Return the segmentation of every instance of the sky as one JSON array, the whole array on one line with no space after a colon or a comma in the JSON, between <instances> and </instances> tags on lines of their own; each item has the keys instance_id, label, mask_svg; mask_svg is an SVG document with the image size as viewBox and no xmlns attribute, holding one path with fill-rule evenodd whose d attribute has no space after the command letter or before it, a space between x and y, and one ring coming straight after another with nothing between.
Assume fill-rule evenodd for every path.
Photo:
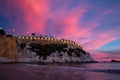
<instances>
[{"instance_id":1,"label":"sky","mask_svg":"<svg viewBox=\"0 0 120 80\"><path fill-rule=\"evenodd\" d=\"M0 0L0 25L7 33L17 35L26 35L27 31L29 34L35 32L37 36L38 35L42 34L43 35L47 35L54 36L58 38L62 38L74 41L81 45L86 51L90 53L93 58L98 61L109 61L113 59L120 60L120 9L120 0ZM15 30L13 33L13 29Z\"/></svg>"}]
</instances>

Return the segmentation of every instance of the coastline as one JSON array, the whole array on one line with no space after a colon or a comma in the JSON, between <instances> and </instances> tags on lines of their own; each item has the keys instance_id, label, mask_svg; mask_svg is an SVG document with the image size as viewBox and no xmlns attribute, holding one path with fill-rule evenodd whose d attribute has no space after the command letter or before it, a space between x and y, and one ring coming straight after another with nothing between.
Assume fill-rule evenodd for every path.
<instances>
[{"instance_id":1,"label":"coastline","mask_svg":"<svg viewBox=\"0 0 120 80\"><path fill-rule=\"evenodd\" d=\"M0 64L0 80L97 80L95 79L100 80L119 80L120 78L118 72L119 74L120 70L119 68L115 70L114 69L112 70L108 68L107 69L103 68L101 69L103 70L99 69L95 69L90 67L88 68L85 66L84 65L94 65L94 63L92 64L92 63L90 64L83 64L71 66L69 65L62 65L64 66L56 65L45 65L29 64ZM97 62L96 64L98 64ZM106 64L105 62L104 64ZM111 72L112 71L114 72Z\"/></svg>"}]
</instances>

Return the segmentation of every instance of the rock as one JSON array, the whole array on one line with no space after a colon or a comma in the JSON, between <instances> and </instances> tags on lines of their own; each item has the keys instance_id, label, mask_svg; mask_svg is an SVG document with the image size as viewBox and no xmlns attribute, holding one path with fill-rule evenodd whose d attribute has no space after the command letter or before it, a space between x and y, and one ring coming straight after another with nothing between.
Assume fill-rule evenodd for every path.
<instances>
[{"instance_id":1,"label":"rock","mask_svg":"<svg viewBox=\"0 0 120 80\"><path fill-rule=\"evenodd\" d=\"M64 44L51 44L43 45L39 44L27 43L20 43L19 46L19 60L17 61L22 62L45 62L43 63L50 62L63 62L61 63L66 62L83 62L83 63L87 62L87 63L91 62L95 62L92 58L89 53L88 53L82 49L76 48L72 48L65 46L62 45Z\"/></svg>"},{"instance_id":2,"label":"rock","mask_svg":"<svg viewBox=\"0 0 120 80\"><path fill-rule=\"evenodd\" d=\"M120 62L120 61L116 60L111 60L111 62Z\"/></svg>"},{"instance_id":3,"label":"rock","mask_svg":"<svg viewBox=\"0 0 120 80\"><path fill-rule=\"evenodd\" d=\"M90 55L90 54L86 52L86 51L79 47L78 49L78 47L74 47L74 44L73 46L65 43L64 44L58 43L53 43L47 44L49 43L42 45L44 44L39 43L35 43L27 41L25 42L18 40L17 42L14 36L13 38L11 35L6 35L4 31L2 30L0 30L0 57L4 57L5 59L2 58L1 61L9 61L13 60L11 61L24 62L94 62L94 61Z\"/></svg>"},{"instance_id":4,"label":"rock","mask_svg":"<svg viewBox=\"0 0 120 80\"><path fill-rule=\"evenodd\" d=\"M0 57L4 57L9 59L12 60L17 60L18 59L17 46L16 39L15 41L14 37L8 37L6 36L4 31L2 30L0 30L0 51L1 49L0 53Z\"/></svg>"}]
</instances>

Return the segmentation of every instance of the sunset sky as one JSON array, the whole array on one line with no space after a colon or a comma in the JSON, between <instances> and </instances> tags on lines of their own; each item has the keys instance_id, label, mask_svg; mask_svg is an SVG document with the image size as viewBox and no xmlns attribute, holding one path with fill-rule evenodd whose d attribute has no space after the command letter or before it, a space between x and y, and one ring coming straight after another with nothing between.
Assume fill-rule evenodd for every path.
<instances>
[{"instance_id":1,"label":"sunset sky","mask_svg":"<svg viewBox=\"0 0 120 80\"><path fill-rule=\"evenodd\" d=\"M120 0L0 0L0 26L8 33L12 33L12 30L15 29L14 35L26 35L26 31L30 33L35 32L37 36L41 34L46 35L55 36L58 38L62 38L75 41L80 44L81 44L84 49L91 54L94 59L98 61L110 61L111 59L115 59L120 60Z\"/></svg>"}]
</instances>

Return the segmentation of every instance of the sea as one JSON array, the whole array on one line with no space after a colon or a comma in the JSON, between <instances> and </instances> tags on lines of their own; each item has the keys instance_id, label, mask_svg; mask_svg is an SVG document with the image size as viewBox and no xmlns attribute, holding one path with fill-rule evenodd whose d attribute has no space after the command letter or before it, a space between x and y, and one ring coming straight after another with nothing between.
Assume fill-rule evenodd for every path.
<instances>
[{"instance_id":1,"label":"sea","mask_svg":"<svg viewBox=\"0 0 120 80\"><path fill-rule=\"evenodd\" d=\"M47 66L51 67L50 66L54 68L51 70L51 74L53 72L57 72L55 73L59 75L56 75L57 79L55 78L54 80L120 80L120 63L112 62L114 63L110 62L106 62L108 63L56 63L42 64L43 68L45 66L49 67ZM28 64L28 66L41 66L41 64L39 65L33 65L29 64L31 65ZM65 79L61 77L60 76L60 75L64 75L64 77L69 77L67 78L69 79L65 78Z\"/></svg>"},{"instance_id":2,"label":"sea","mask_svg":"<svg viewBox=\"0 0 120 80\"><path fill-rule=\"evenodd\" d=\"M54 63L40 64L0 64L1 65L0 68L1 69L0 76L0 80L17 80L15 79L20 80L120 80L120 63L110 62L108 63L56 63L52 64ZM15 77L10 77L10 75L14 75L18 77L17 78ZM3 76L9 77L9 79L8 79Z\"/></svg>"}]
</instances>

